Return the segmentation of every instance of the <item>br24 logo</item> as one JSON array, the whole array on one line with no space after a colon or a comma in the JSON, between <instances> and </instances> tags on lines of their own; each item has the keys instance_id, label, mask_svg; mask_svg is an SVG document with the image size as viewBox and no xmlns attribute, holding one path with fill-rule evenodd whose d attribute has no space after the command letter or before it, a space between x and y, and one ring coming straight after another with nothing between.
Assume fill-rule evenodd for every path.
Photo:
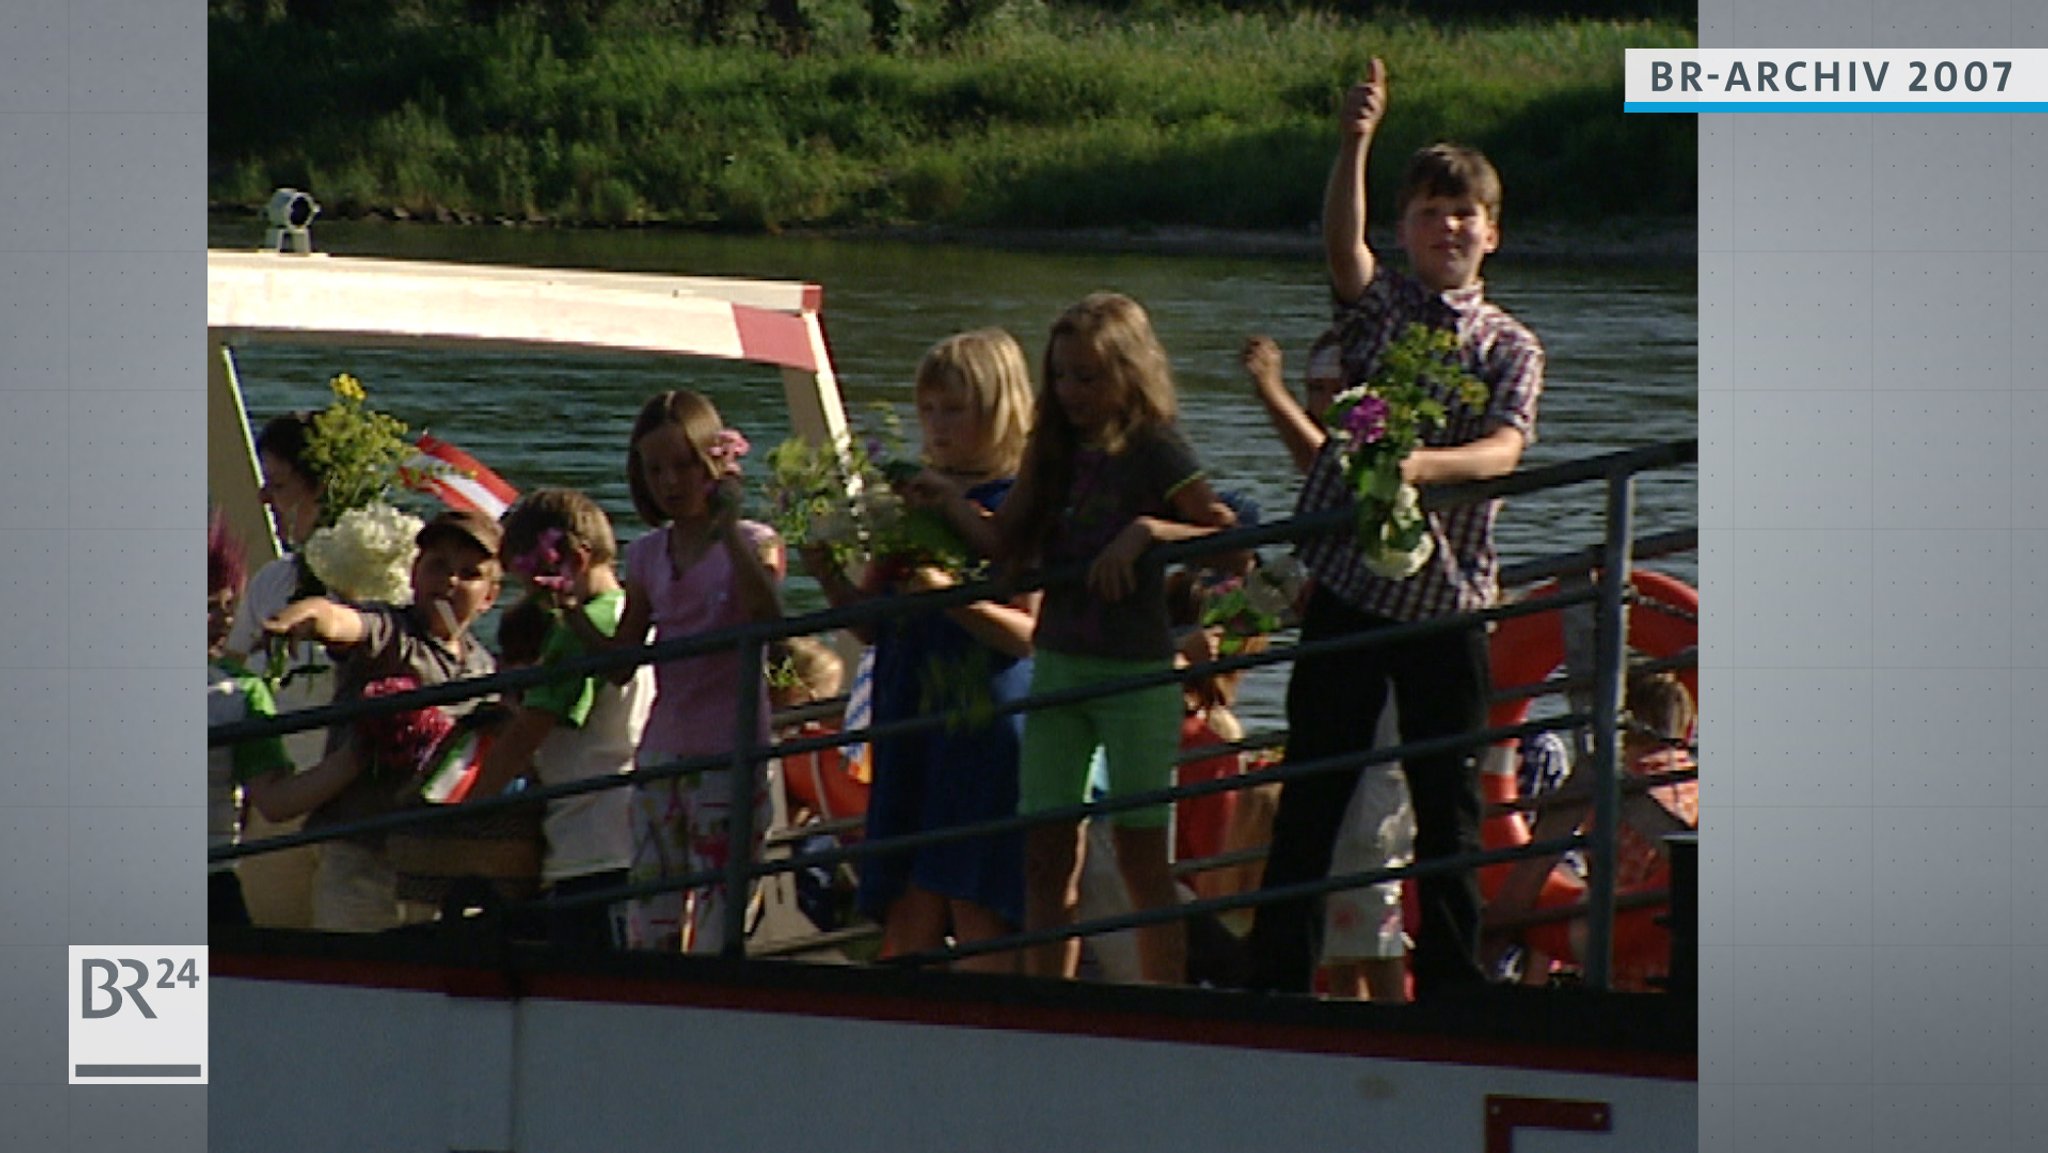
<instances>
[{"instance_id":1,"label":"br24 logo","mask_svg":"<svg viewBox=\"0 0 2048 1153\"><path fill-rule=\"evenodd\" d=\"M143 960L128 958L82 958L81 963L81 1016L85 1019L107 1018L120 1013L124 1006L124 995L149 1020L158 1016L148 1003L143 991L150 983L150 965ZM170 959L157 957L155 964L161 967L161 975L155 983L155 988L175 991L181 981L187 989L195 988L200 980L194 958L187 957L180 968ZM133 974L133 980L125 985L116 984L123 972ZM107 993L105 1007L96 1007L96 993Z\"/></svg>"}]
</instances>

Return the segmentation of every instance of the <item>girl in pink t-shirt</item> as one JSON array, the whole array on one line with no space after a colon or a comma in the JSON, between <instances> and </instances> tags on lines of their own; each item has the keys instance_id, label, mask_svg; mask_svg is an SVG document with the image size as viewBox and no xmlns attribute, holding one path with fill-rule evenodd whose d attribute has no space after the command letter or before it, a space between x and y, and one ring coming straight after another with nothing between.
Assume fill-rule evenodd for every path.
<instances>
[{"instance_id":1,"label":"girl in pink t-shirt","mask_svg":"<svg viewBox=\"0 0 2048 1153\"><path fill-rule=\"evenodd\" d=\"M615 638L584 637L601 646L643 644L650 626L657 642L782 616L776 585L784 566L782 544L772 528L740 518L739 461L747 442L736 430L726 429L708 398L686 388L656 395L643 406L632 428L627 461L629 490L636 510L653 529L624 549L624 608ZM729 767L646 781L633 787L631 880L636 884L726 866L731 851L729 817L736 795L746 795L753 805L755 846L767 823L767 795L758 773L742 794ZM642 772L689 757L732 752L741 691L756 695L753 741L758 748L770 743L765 677L742 678L738 651L724 649L655 665L656 694L635 761ZM721 950L727 893L720 882L685 891L662 892L629 901L626 913L628 947L706 953Z\"/></svg>"}]
</instances>

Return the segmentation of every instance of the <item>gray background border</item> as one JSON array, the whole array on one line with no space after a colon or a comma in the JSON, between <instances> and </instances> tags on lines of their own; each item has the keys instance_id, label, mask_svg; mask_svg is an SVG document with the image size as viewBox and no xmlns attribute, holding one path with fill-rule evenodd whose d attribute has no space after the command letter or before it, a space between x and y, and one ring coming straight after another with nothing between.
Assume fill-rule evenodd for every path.
<instances>
[{"instance_id":1,"label":"gray background border","mask_svg":"<svg viewBox=\"0 0 2048 1153\"><path fill-rule=\"evenodd\" d=\"M1701 130L1701 471L1705 804L1712 814L1703 850L1702 1150L2032 1150L2048 1114L2043 1068L2030 1043L2048 1021L2031 979L2048 970L2048 819L2021 754L2047 733L2042 652L2048 621L2035 607L2048 530L2041 445L2048 442L2048 383L2019 370L2041 351L2048 265L2039 213L2048 131L2041 116L1923 115L1703 116ZM2048 46L2048 9L2020 0L1702 0L1702 47L2022 48Z\"/></svg>"},{"instance_id":2,"label":"gray background border","mask_svg":"<svg viewBox=\"0 0 2048 1153\"><path fill-rule=\"evenodd\" d=\"M0 491L0 580L14 609L0 635L0 722L10 762L0 777L0 972L0 1144L12 1149L200 1151L208 1140L206 1088L67 1086L67 945L204 943L202 718L193 695L203 521L204 175L206 149L205 5L197 0L0 0Z\"/></svg>"}]
</instances>

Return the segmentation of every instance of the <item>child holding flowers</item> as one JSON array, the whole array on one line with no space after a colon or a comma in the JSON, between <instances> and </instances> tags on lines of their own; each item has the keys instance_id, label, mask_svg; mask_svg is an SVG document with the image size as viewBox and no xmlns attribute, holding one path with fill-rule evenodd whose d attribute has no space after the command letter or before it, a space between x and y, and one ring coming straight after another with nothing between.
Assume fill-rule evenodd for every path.
<instances>
[{"instance_id":1,"label":"child holding flowers","mask_svg":"<svg viewBox=\"0 0 2048 1153\"><path fill-rule=\"evenodd\" d=\"M1033 401L1024 353L1007 331L987 328L950 336L929 349L917 367L913 385L926 467L963 489L962 498L980 514L999 510L1010 491L1029 434ZM893 956L942 948L949 932L962 944L1002 937L1023 922L1023 838L1014 832L863 858L859 865L859 905L884 926L884 954ZM977 717L968 713L939 728L877 741L865 836L870 841L1015 814L1021 716ZM885 623L875 638L873 720L877 725L928 714L934 702L970 682L992 704L1020 699L1029 687L1036 595L1005 602L987 601ZM927 558L885 558L869 568L866 587L855 588L824 545L806 545L801 556L832 604L950 586L957 577ZM1015 971L1014 955L986 954L961 960L960 969Z\"/></svg>"},{"instance_id":2,"label":"child holding flowers","mask_svg":"<svg viewBox=\"0 0 2048 1153\"><path fill-rule=\"evenodd\" d=\"M493 797L530 771L543 787L631 772L654 695L654 673L643 664L622 685L595 674L533 686L522 693L509 721L488 750L470 797ZM616 571L617 548L609 517L588 495L569 489L542 489L528 493L504 516L502 558L507 571L530 591L520 607L529 611L557 591L576 603L572 612L605 637L618 636L627 597ZM541 874L543 897L562 898L625 885L632 856L628 789L616 787L548 801L542 829L545 845ZM548 941L561 947L591 951L608 950L616 941L610 909L601 904L561 908L550 905L545 916ZM554 614L546 614L531 653L517 653L513 613L499 627L504 659L545 666L581 655L587 649L574 627Z\"/></svg>"},{"instance_id":3,"label":"child holding flowers","mask_svg":"<svg viewBox=\"0 0 2048 1153\"><path fill-rule=\"evenodd\" d=\"M1498 501L1425 514L1417 507L1415 488L1496 477L1512 471L1534 432L1543 350L1527 329L1485 298L1480 265L1499 246L1500 179L1488 161L1472 149L1435 144L1412 158L1399 197L1396 236L1414 268L1410 276L1381 265L1366 242L1366 154L1387 102L1385 66L1375 58L1368 77L1348 91L1340 117L1341 141L1325 190L1323 228L1346 381L1373 386L1339 395L1298 503L1300 513L1357 503L1360 527L1303 542L1300 556L1316 580L1301 632L1304 643L1482 609L1498 600L1498 560L1492 536ZM1489 681L1485 629L1476 627L1297 660L1288 686L1289 759L1308 761L1367 751L1391 684L1405 741L1470 734L1484 727ZM1326 875L1337 830L1359 776L1357 769L1290 780L1283 789L1263 885L1273 889ZM1483 981L1478 955L1479 897L1475 875L1468 871L1419 881L1421 915L1413 969L1419 995ZM1478 849L1480 805L1475 749L1410 758L1405 766L1417 821L1416 856L1425 861ZM1254 986L1307 992L1315 957L1312 899L1294 899L1259 906L1252 937ZM1390 379L1389 359L1403 360L1411 370L1402 381ZM1456 367L1445 372L1438 351L1448 346ZM1481 400L1458 371L1474 376L1486 395Z\"/></svg>"},{"instance_id":4,"label":"child holding flowers","mask_svg":"<svg viewBox=\"0 0 2048 1153\"><path fill-rule=\"evenodd\" d=\"M489 675L496 663L467 630L495 601L499 589L498 523L474 511L449 511L437 516L417 532L405 603L365 602L356 605L319 596L298 600L264 622L265 631L292 640L311 640L327 646L337 657L337 701ZM308 830L354 821L395 809L398 791L419 767L418 751L449 726L435 710L421 710L426 716L405 715L329 730L329 757L313 770L274 784L270 816L306 811ZM370 833L323 842L314 881L314 927L328 930L366 932L393 927L400 921L396 875L385 852L385 835ZM476 707L471 700L440 706L450 720Z\"/></svg>"},{"instance_id":5,"label":"child holding flowers","mask_svg":"<svg viewBox=\"0 0 2048 1153\"><path fill-rule=\"evenodd\" d=\"M1194 539L1234 524L1234 516L1210 488L1192 449L1176 427L1177 399L1168 361L1142 306L1127 296L1097 292L1069 308L1051 326L1037 408L1016 491L989 520L947 479L928 471L915 482L926 499L941 502L956 529L1004 561L1056 567L1088 562L1086 582L1046 588L1034 636L1033 695L1170 668L1174 653L1161 568L1138 560L1154 542ZM1044 709L1028 716L1020 751L1020 812L1037 812L1083 801L1095 749L1104 749L1111 798L1167 787L1172 779L1182 713L1180 688L1166 685ZM1070 923L1080 856L1080 824L1035 826L1026 833L1026 927L1034 931ZM1169 868L1168 805L1119 812L1112 817L1119 862L1135 908L1167 908L1177 899ZM1172 984L1185 979L1186 937L1181 924L1167 923L1137 931L1142 979ZM1075 941L1032 949L1024 965L1034 975L1074 975Z\"/></svg>"},{"instance_id":6,"label":"child holding flowers","mask_svg":"<svg viewBox=\"0 0 2048 1153\"><path fill-rule=\"evenodd\" d=\"M332 400L322 411L287 413L268 421L255 439L266 501L288 552L250 579L244 612L225 643L231 654L244 654L274 688L280 712L313 707L340 696L403 690L402 680L423 681L398 665L376 672L362 660L367 650L353 643L333 646L340 661L330 657L310 623L297 632L276 629L266 642L263 630L297 604L311 605L322 594L386 606L412 605L421 576L415 538L425 538L420 521L386 503L410 450L404 423L369 406L363 383L343 372L328 382ZM380 724L368 723L287 739L287 748L306 771L264 773L244 783L247 800L266 819L285 821L304 814L313 828L388 808L391 782L417 767L392 754L392 744L369 736ZM389 927L396 915L381 836L326 842L317 849L312 894L315 927L365 931ZM382 722L387 736L409 727L408 748L433 734L421 725L446 718L423 712ZM376 743L390 764L364 766L365 743ZM353 676L335 666L357 663Z\"/></svg>"},{"instance_id":7,"label":"child holding flowers","mask_svg":"<svg viewBox=\"0 0 2048 1153\"><path fill-rule=\"evenodd\" d=\"M626 475L635 510L654 529L625 548L624 599L615 632L608 636L582 611L579 590L562 586L551 593L581 641L595 648L640 646L651 627L657 641L782 617L776 584L783 566L781 541L772 527L740 518L740 458L749 450L744 435L725 427L711 401L693 390L681 389L655 395L643 405L630 432ZM734 803L752 804L755 842L766 829L768 797L760 779L738 783L730 767L684 776L669 776L632 787L630 880L637 883L725 866L731 852L755 849L730 843L730 812ZM737 740L734 725L742 691L757 695L753 743L768 746L770 714L766 677L742 678L737 651L723 650L655 665L655 695L635 758L641 770L661 766L682 758L731 752ZM713 954L723 948L724 905L731 898L720 881L689 892L666 892L628 902L626 932L629 947Z\"/></svg>"},{"instance_id":8,"label":"child holding flowers","mask_svg":"<svg viewBox=\"0 0 2048 1153\"><path fill-rule=\"evenodd\" d=\"M330 663L313 643L266 646L261 623L298 598L307 584L298 550L327 517L321 477L307 456L315 418L312 412L291 412L270 419L259 431L254 441L263 481L259 494L269 509L283 553L256 570L249 578L224 646L228 655L268 681L278 712L289 712L331 704L333 685ZM286 747L295 763L312 766L325 752L321 730L311 729L285 736ZM257 806L267 819L270 812Z\"/></svg>"}]
</instances>

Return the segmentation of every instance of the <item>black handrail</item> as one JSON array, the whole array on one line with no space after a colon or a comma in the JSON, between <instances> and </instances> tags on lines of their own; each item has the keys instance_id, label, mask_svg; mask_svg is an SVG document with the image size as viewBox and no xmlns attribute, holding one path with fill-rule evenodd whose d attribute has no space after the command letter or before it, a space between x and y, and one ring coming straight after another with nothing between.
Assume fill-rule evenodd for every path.
<instances>
[{"instance_id":1,"label":"black handrail","mask_svg":"<svg viewBox=\"0 0 2048 1153\"><path fill-rule=\"evenodd\" d=\"M691 874L557 902L561 906L593 903L726 881L729 893L742 893L752 879L882 852L1143 807L1517 737L1546 729L1590 725L1596 730L1595 837L1579 834L1549 842L1188 904L1021 936L903 962L963 956L1341 889L1361 884L1585 847L1592 849L1596 875L1588 981L1606 985L1606 942L1612 923L1611 879L1615 809L1614 714L1619 704L1620 609L1627 598L1628 561L1697 546L1696 528L1630 541L1630 488L1636 472L1695 462L1698 442L1687 439L1525 470L1497 480L1432 490L1424 505L1439 508L1577 483L1604 481L1608 487L1608 531L1601 545L1502 568L1504 584L1599 570L1598 584L1460 616L1398 626L1363 637L1339 638L1220 659L1194 668L1146 674L1114 684L1040 695L996 708L1003 714L1183 680L1187 675L1255 667L1330 649L1371 646L1580 603L1597 602L1603 666L1591 677L1552 679L1542 689L1589 686L1598 698L1591 712L1262 771L1036 813L754 862L741 853L723 875ZM910 596L880 598L779 621L747 625L362 701L348 702L209 729L209 747L737 647L753 656L757 674L761 645L770 640L942 609L1084 578L1084 564ZM742 739L732 753L643 768L631 776L596 778L448 807L406 811L210 851L209 860L227 860L352 834L476 816L496 810L715 768L745 769L782 756L879 739L945 723L944 717L925 717L754 748ZM1159 565L1313 535L1350 524L1351 509L1337 508L1148 549L1144 563ZM744 899L730 902L727 949L743 949ZM741 693L744 713L756 698ZM1604 895L1597 877L1609 877Z\"/></svg>"}]
</instances>

